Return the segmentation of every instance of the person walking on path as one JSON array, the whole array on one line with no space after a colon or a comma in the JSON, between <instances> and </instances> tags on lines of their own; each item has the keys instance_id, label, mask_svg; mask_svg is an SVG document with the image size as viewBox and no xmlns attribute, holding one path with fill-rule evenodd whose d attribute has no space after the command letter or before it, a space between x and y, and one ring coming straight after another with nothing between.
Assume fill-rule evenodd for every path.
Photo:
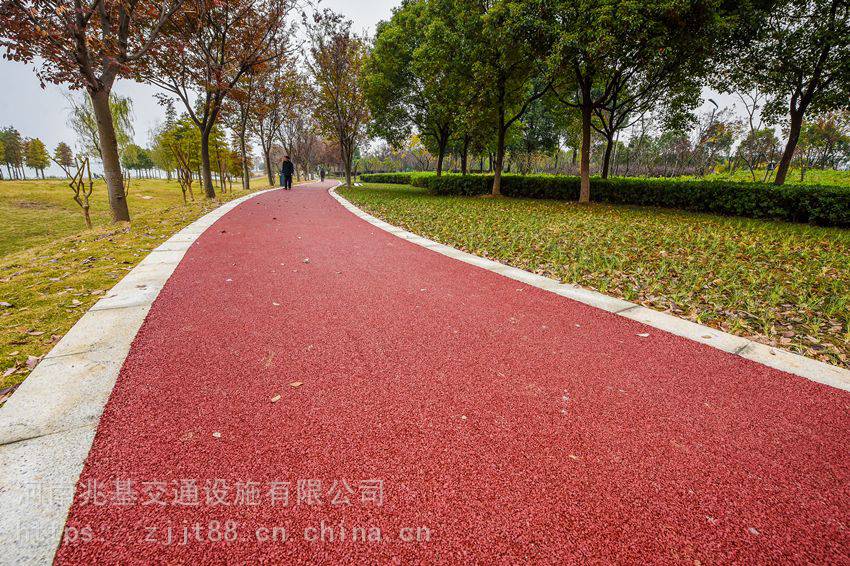
<instances>
[{"instance_id":1,"label":"person walking on path","mask_svg":"<svg viewBox=\"0 0 850 566\"><path fill-rule=\"evenodd\" d=\"M326 173L324 168L322 167L320 167L319 173L321 182L324 182L325 180Z\"/></svg>"},{"instance_id":2,"label":"person walking on path","mask_svg":"<svg viewBox=\"0 0 850 566\"><path fill-rule=\"evenodd\" d=\"M292 182L294 171L294 165L289 156L288 155L284 157L284 160L281 166L280 177L280 184L282 188L287 189L292 189Z\"/></svg>"}]
</instances>

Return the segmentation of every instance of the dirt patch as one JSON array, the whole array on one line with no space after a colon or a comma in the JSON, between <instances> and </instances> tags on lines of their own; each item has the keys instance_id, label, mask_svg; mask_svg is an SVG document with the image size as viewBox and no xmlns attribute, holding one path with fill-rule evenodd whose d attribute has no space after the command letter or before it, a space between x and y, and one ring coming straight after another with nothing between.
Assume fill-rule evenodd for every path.
<instances>
[{"instance_id":1,"label":"dirt patch","mask_svg":"<svg viewBox=\"0 0 850 566\"><path fill-rule=\"evenodd\" d=\"M62 210L63 207L55 204L42 202L28 201L16 201L10 204L14 206L20 208L36 210Z\"/></svg>"}]
</instances>

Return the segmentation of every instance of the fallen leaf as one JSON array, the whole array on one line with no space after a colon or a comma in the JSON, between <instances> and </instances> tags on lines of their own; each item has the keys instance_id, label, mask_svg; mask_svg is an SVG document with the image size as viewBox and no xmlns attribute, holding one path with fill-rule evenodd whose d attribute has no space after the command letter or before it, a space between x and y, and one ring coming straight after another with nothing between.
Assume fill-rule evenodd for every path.
<instances>
[{"instance_id":1,"label":"fallen leaf","mask_svg":"<svg viewBox=\"0 0 850 566\"><path fill-rule=\"evenodd\" d=\"M297 381L290 383L289 385L294 388L297 388L303 385L303 382Z\"/></svg>"},{"instance_id":2,"label":"fallen leaf","mask_svg":"<svg viewBox=\"0 0 850 566\"><path fill-rule=\"evenodd\" d=\"M643 338L649 337L651 335L648 333L640 333L636 335Z\"/></svg>"},{"instance_id":3,"label":"fallen leaf","mask_svg":"<svg viewBox=\"0 0 850 566\"><path fill-rule=\"evenodd\" d=\"M30 331L25 334L27 334L31 336L40 336L46 333L43 331Z\"/></svg>"},{"instance_id":4,"label":"fallen leaf","mask_svg":"<svg viewBox=\"0 0 850 566\"><path fill-rule=\"evenodd\" d=\"M34 369L39 362L40 358L33 356L28 356L26 363L27 368L32 369L30 370Z\"/></svg>"},{"instance_id":5,"label":"fallen leaf","mask_svg":"<svg viewBox=\"0 0 850 566\"><path fill-rule=\"evenodd\" d=\"M273 403L274 403L278 402L281 398L281 396L282 395L278 394L276 395L269 400Z\"/></svg>"},{"instance_id":6,"label":"fallen leaf","mask_svg":"<svg viewBox=\"0 0 850 566\"><path fill-rule=\"evenodd\" d=\"M11 308L13 304L3 301L1 302L0 303L0 307L9 308Z\"/></svg>"},{"instance_id":7,"label":"fallen leaf","mask_svg":"<svg viewBox=\"0 0 850 566\"><path fill-rule=\"evenodd\" d=\"M13 367L8 368L4 371L3 376L3 377L7 377L13 374L17 369L18 368L13 366Z\"/></svg>"},{"instance_id":8,"label":"fallen leaf","mask_svg":"<svg viewBox=\"0 0 850 566\"><path fill-rule=\"evenodd\" d=\"M220 432L213 432L212 435L215 438L221 438L221 436L222 436Z\"/></svg>"},{"instance_id":9,"label":"fallen leaf","mask_svg":"<svg viewBox=\"0 0 850 566\"><path fill-rule=\"evenodd\" d=\"M304 258L303 261L303 263L307 264L311 262L310 261L309 258Z\"/></svg>"}]
</instances>

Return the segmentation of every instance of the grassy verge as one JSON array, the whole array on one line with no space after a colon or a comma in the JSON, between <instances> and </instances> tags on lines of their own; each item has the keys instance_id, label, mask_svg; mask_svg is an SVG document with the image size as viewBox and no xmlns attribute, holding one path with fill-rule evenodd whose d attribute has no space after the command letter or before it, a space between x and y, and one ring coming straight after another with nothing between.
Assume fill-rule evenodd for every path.
<instances>
[{"instance_id":1,"label":"grassy verge","mask_svg":"<svg viewBox=\"0 0 850 566\"><path fill-rule=\"evenodd\" d=\"M68 188L61 192L61 183L38 181L0 183L0 334L0 392L23 381L37 362L98 299L151 251L180 229L224 202L245 195L245 191L236 189L211 202L200 195L195 203L183 204L180 190L175 181L134 181L128 198L133 219L132 225L111 225L104 187L96 188L93 210L94 230L85 230L79 207L70 199ZM266 182L257 179L255 189L265 188ZM0 393L0 402L11 392Z\"/></svg>"},{"instance_id":2,"label":"grassy verge","mask_svg":"<svg viewBox=\"0 0 850 566\"><path fill-rule=\"evenodd\" d=\"M650 208L521 199L432 196L420 189L407 186L366 184L361 188L339 190L344 196L368 212L417 233L464 250L566 282L574 283L736 334L845 367L850 367L850 230L842 230Z\"/></svg>"},{"instance_id":3,"label":"grassy verge","mask_svg":"<svg viewBox=\"0 0 850 566\"><path fill-rule=\"evenodd\" d=\"M850 171L806 169L802 182L800 178L800 170L796 168L791 168L786 179L786 184L796 184L850 187ZM753 182L753 176L745 166L744 168L739 168L732 174L725 172L709 174L703 179L710 180L732 180L746 182ZM772 182L774 175L770 174L766 175L766 170L755 170L755 181L763 181L766 177L768 182Z\"/></svg>"}]
</instances>

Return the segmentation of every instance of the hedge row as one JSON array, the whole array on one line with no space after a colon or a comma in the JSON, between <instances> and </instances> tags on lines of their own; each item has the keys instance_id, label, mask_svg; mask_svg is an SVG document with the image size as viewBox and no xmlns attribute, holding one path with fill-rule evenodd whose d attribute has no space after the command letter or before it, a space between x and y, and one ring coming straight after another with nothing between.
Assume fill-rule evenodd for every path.
<instances>
[{"instance_id":1,"label":"hedge row","mask_svg":"<svg viewBox=\"0 0 850 566\"><path fill-rule=\"evenodd\" d=\"M374 173L372 174L362 174L360 177L361 181L370 183L393 184L411 184L411 180L414 173Z\"/></svg>"},{"instance_id":2,"label":"hedge row","mask_svg":"<svg viewBox=\"0 0 850 566\"><path fill-rule=\"evenodd\" d=\"M827 226L850 227L850 189L842 187L785 185L720 181L689 181L666 179L618 178L610 179L592 178L591 183L591 201L605 203L662 207L764 219L774 219ZM492 175L442 175L415 173L363 175L364 182L403 184L413 184L440 195L481 195L489 193L492 187ZM503 175L501 192L509 197L572 200L578 200L580 185L579 177L537 175Z\"/></svg>"}]
</instances>

